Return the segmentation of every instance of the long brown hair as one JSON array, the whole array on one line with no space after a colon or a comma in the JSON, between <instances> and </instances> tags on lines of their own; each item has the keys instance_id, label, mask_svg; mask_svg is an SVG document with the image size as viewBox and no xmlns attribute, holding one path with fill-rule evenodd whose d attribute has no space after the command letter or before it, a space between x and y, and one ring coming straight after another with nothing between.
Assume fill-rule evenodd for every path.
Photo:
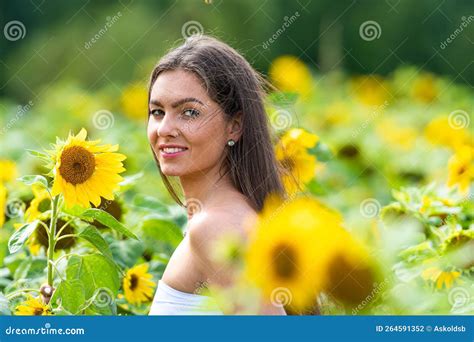
<instances>
[{"instance_id":1,"label":"long brown hair","mask_svg":"<svg viewBox=\"0 0 474 342\"><path fill-rule=\"evenodd\" d=\"M154 83L162 72L180 69L194 73L203 83L211 99L220 106L229 121L237 115L242 115L242 135L232 148L226 148L225 161L222 166L225 173L229 172L234 186L249 199L254 208L258 211L262 210L265 198L271 193L275 193L281 196L286 196L281 180L281 169L275 157L271 136L268 118L265 112L264 105L265 88L268 84L262 76L252 68L250 64L235 50L226 44L214 38L207 36L191 36L181 45L173 49L163 56L153 70L149 84L148 101ZM184 205L167 176L163 174L156 156L153 152L160 174L169 193L178 204Z\"/></svg>"}]
</instances>

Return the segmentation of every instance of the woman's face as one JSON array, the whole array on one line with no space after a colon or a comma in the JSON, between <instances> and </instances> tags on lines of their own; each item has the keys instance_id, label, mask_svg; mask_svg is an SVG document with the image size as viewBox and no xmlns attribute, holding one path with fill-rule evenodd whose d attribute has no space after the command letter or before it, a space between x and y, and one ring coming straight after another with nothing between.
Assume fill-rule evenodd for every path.
<instances>
[{"instance_id":1,"label":"woman's face","mask_svg":"<svg viewBox=\"0 0 474 342\"><path fill-rule=\"evenodd\" d=\"M182 70L165 71L160 74L152 87L149 106L150 112L147 131L149 140L154 152L158 159L162 172L168 176L184 176L199 172L204 173L217 166L222 162L226 145L228 139L235 138L230 123L226 122L223 112L217 103L211 100L197 76L190 72Z\"/></svg>"}]
</instances>

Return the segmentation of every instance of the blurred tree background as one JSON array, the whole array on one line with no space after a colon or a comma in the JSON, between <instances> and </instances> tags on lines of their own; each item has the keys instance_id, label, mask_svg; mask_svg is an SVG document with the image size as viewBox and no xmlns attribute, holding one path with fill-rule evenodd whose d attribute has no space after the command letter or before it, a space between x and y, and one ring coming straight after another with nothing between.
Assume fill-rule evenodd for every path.
<instances>
[{"instance_id":1,"label":"blurred tree background","mask_svg":"<svg viewBox=\"0 0 474 342\"><path fill-rule=\"evenodd\" d=\"M414 65L441 75L449 76L457 82L472 84L474 80L474 68L472 59L474 26L468 19L473 13L474 5L471 0L434 1L430 0L415 1L404 0L330 1L326 0L268 1L243 0L239 1L214 0L209 3L202 1L167 0L155 1L66 1L23 0L2 2L1 19L3 25L15 19L25 25L24 38L17 40L0 39L1 52L0 95L9 97L21 103L41 95L41 90L62 79L69 78L92 91L107 86L117 87L134 80L147 78L152 66L164 52L181 39L183 24L196 20L203 28L205 33L216 35L239 50L262 72L267 72L271 60L282 54L291 54L299 57L319 73L339 68L352 73L385 75L404 64ZM369 41L362 39L359 33L360 25L368 20L377 22L380 27L379 38ZM109 22L113 23L88 50L85 46ZM296 13L297 17L279 36L277 31ZM461 31L444 49L440 46L460 27ZM265 49L261 46L276 34L278 39ZM122 15L116 20L112 20L118 13Z\"/></svg>"}]
</instances>

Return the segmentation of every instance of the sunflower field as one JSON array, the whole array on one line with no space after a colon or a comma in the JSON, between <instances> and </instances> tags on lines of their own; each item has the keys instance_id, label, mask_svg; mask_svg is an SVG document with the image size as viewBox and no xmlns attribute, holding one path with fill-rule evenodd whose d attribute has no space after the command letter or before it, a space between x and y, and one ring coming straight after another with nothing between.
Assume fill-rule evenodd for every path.
<instances>
[{"instance_id":1,"label":"sunflower field","mask_svg":"<svg viewBox=\"0 0 474 342\"><path fill-rule=\"evenodd\" d=\"M340 72L318 74L295 56L283 55L272 62L267 78L280 90L269 94L266 100L268 118L274 132L276 157L286 171L282 179L290 196L288 200L270 196L247 245L232 236L225 237L215 248L215 259L239 270L240 278L229 288L209 288L225 310L237 307L243 314L256 314L255 298L265 295L294 313L348 314L474 314L474 203L473 199L474 149L472 118L474 95L472 88L410 66L398 68L385 77L373 74L350 76ZM148 313L156 286L171 255L182 239L186 224L186 210L172 201L161 181L146 138L147 84L138 80L118 90L108 88L92 93L71 82L60 82L46 92L40 101L22 105L1 98L0 226L0 313L7 315L141 315Z\"/></svg>"},{"instance_id":2,"label":"sunflower field","mask_svg":"<svg viewBox=\"0 0 474 342\"><path fill-rule=\"evenodd\" d=\"M146 134L148 107L147 88L151 70L167 49L194 35L214 35L239 51L272 85L264 101L287 198L268 196L256 222L249 226L248 242L230 234L217 241L212 252L213 261L236 271L236 281L225 289L205 280L196 292L213 295L225 313L257 314L262 297L277 306L284 305L288 314L363 315L474 314L474 138L473 119L474 95L470 36L473 31L472 1L422 1L415 6L409 1L237 1L211 0L187 2L163 0L154 2L55 2L5 3L0 63L0 315L147 315L159 281L174 251L185 238L189 213L203 210L201 202L191 198L183 208L175 203L162 182Z\"/></svg>"}]
</instances>

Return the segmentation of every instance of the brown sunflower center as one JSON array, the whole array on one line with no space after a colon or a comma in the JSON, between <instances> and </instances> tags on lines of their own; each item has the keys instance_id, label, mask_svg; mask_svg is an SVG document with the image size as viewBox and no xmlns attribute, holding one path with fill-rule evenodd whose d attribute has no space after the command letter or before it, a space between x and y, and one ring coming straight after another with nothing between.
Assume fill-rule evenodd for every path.
<instances>
[{"instance_id":1,"label":"brown sunflower center","mask_svg":"<svg viewBox=\"0 0 474 342\"><path fill-rule=\"evenodd\" d=\"M295 251L290 246L284 245L279 245L273 250L273 254L274 270L276 275L280 278L285 279L289 279L293 277L296 272L296 268L297 258Z\"/></svg>"},{"instance_id":2,"label":"brown sunflower center","mask_svg":"<svg viewBox=\"0 0 474 342\"><path fill-rule=\"evenodd\" d=\"M458 175L462 175L467 171L467 167L465 165L461 166L458 170Z\"/></svg>"},{"instance_id":3,"label":"brown sunflower center","mask_svg":"<svg viewBox=\"0 0 474 342\"><path fill-rule=\"evenodd\" d=\"M139 279L137 275L133 274L131 275L130 284L130 288L132 291L137 287Z\"/></svg>"},{"instance_id":4,"label":"brown sunflower center","mask_svg":"<svg viewBox=\"0 0 474 342\"><path fill-rule=\"evenodd\" d=\"M34 308L34 312L33 315L35 316L39 316L43 315L43 310L44 312L43 308L36 307L38 308Z\"/></svg>"},{"instance_id":5,"label":"brown sunflower center","mask_svg":"<svg viewBox=\"0 0 474 342\"><path fill-rule=\"evenodd\" d=\"M369 266L362 262L356 262L349 260L343 255L336 255L331 261L328 268L328 283L327 287L329 292L337 298L348 304L358 305L362 300L367 299L374 289L374 275Z\"/></svg>"},{"instance_id":6,"label":"brown sunflower center","mask_svg":"<svg viewBox=\"0 0 474 342\"><path fill-rule=\"evenodd\" d=\"M43 225L39 225L35 232L37 241L48 250L49 245L49 241L48 234L45 229ZM55 251L59 250L68 249L74 245L75 246L76 238L72 236L71 237L67 237L60 240L56 242L55 247ZM62 237L65 235L74 234L76 229L69 223L61 232L60 237ZM57 233L67 222L61 219L57 219ZM43 222L49 227L50 223L50 219L48 219Z\"/></svg>"},{"instance_id":7,"label":"brown sunflower center","mask_svg":"<svg viewBox=\"0 0 474 342\"><path fill-rule=\"evenodd\" d=\"M93 154L81 146L73 146L64 150L61 155L61 166L59 167L59 171L62 177L69 183L74 185L83 183L89 179L92 175L95 169L95 159Z\"/></svg>"}]
</instances>

